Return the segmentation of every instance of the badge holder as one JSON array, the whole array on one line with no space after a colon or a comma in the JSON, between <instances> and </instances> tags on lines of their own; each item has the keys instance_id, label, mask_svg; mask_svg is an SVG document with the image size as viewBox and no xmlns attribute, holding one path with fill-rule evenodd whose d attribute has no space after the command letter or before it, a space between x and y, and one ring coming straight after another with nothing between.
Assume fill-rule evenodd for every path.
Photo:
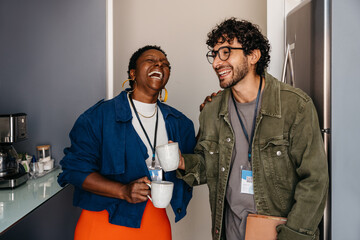
<instances>
[{"instance_id":1,"label":"badge holder","mask_svg":"<svg viewBox=\"0 0 360 240\"><path fill-rule=\"evenodd\" d=\"M161 167L159 166L148 166L149 174L150 172L151 181L162 181L163 177L163 172Z\"/></svg>"},{"instance_id":2,"label":"badge holder","mask_svg":"<svg viewBox=\"0 0 360 240\"><path fill-rule=\"evenodd\" d=\"M245 169L242 165L241 167L241 193L250 194L254 194L253 183L253 173L251 169L249 170Z\"/></svg>"}]
</instances>

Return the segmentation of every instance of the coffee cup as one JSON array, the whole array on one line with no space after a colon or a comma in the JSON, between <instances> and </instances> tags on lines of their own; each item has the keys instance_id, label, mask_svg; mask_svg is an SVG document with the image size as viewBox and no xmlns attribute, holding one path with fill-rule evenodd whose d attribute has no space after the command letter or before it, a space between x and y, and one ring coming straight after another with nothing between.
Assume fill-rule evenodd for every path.
<instances>
[{"instance_id":1,"label":"coffee cup","mask_svg":"<svg viewBox=\"0 0 360 240\"><path fill-rule=\"evenodd\" d=\"M176 142L166 144L157 146L156 148L156 152L158 157L158 159L163 170L167 172L172 171L177 169L179 165L179 150L178 143Z\"/></svg>"},{"instance_id":2,"label":"coffee cup","mask_svg":"<svg viewBox=\"0 0 360 240\"><path fill-rule=\"evenodd\" d=\"M44 164L41 162L37 162L36 165L37 165L37 169L36 169L38 173L43 173L44 169Z\"/></svg>"},{"instance_id":3,"label":"coffee cup","mask_svg":"<svg viewBox=\"0 0 360 240\"><path fill-rule=\"evenodd\" d=\"M148 195L147 197L152 201L153 205L157 208L166 208L169 204L171 200L173 191L173 186L174 186L173 182L165 181L154 181L150 183L152 184L147 184L151 189L151 197Z\"/></svg>"}]
</instances>

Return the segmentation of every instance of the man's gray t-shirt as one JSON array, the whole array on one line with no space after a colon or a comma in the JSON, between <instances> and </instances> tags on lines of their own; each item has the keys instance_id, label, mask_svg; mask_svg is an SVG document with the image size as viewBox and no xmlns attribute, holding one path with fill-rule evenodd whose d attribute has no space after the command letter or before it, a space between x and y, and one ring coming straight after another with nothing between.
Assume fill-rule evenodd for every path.
<instances>
[{"instance_id":1,"label":"man's gray t-shirt","mask_svg":"<svg viewBox=\"0 0 360 240\"><path fill-rule=\"evenodd\" d=\"M231 167L226 194L225 221L225 231L227 240L241 240L245 239L246 220L248 213L256 213L254 198L254 194L241 193L241 174L242 170L251 170L251 164L248 159L248 148L249 146L243 131L231 96L229 97L229 114L230 122L234 131L235 137L235 148L234 146L231 162ZM236 102L236 105L247 132L250 138L252 128L255 108L256 106L256 98L254 101L247 103L240 103ZM260 109L261 97L260 95L258 110Z\"/></svg>"}]
</instances>

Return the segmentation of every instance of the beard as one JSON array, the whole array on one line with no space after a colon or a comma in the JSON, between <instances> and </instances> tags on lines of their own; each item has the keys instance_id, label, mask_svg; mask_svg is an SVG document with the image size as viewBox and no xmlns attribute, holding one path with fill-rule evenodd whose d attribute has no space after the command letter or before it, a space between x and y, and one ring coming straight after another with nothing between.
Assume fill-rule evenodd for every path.
<instances>
[{"instance_id":1,"label":"beard","mask_svg":"<svg viewBox=\"0 0 360 240\"><path fill-rule=\"evenodd\" d=\"M234 75L232 79L231 78L228 82L222 81L220 81L220 87L224 89L233 87L234 86L244 78L249 72L249 68L247 64L247 58L244 57L244 61L239 65L235 68L233 68Z\"/></svg>"}]
</instances>

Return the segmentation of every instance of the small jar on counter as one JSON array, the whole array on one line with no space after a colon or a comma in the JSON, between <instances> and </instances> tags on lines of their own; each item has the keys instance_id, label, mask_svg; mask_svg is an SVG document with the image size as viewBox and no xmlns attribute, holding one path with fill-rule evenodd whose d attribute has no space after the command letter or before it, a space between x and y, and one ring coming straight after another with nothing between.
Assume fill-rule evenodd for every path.
<instances>
[{"instance_id":1,"label":"small jar on counter","mask_svg":"<svg viewBox=\"0 0 360 240\"><path fill-rule=\"evenodd\" d=\"M43 145L35 147L37 148L37 153L38 161L42 162L51 160L51 150L50 145Z\"/></svg>"}]
</instances>

